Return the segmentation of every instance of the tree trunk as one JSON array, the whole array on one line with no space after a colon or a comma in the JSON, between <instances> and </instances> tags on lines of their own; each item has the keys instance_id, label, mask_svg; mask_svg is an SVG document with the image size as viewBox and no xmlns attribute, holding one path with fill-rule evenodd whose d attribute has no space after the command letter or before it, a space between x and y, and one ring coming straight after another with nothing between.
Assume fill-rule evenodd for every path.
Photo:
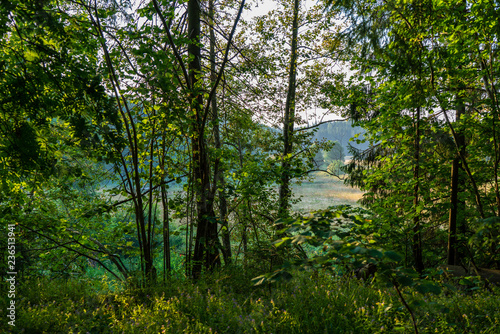
<instances>
[{"instance_id":1,"label":"tree trunk","mask_svg":"<svg viewBox=\"0 0 500 334\"><path fill-rule=\"evenodd\" d=\"M199 77L201 73L200 30L200 6L198 0L188 0L188 32L190 43L188 47L188 53L191 60L188 67L191 92L190 97L192 116L192 157L194 182L197 201L197 228L193 258L192 277L196 279L200 276L202 270L202 266L209 270L211 270L220 263L217 244L218 244L217 227L213 205L213 198L210 183L210 168L208 155L205 138L205 126L204 122L202 92Z\"/></svg>"},{"instance_id":2,"label":"tree trunk","mask_svg":"<svg viewBox=\"0 0 500 334\"><path fill-rule=\"evenodd\" d=\"M296 74L297 70L297 48L299 0L294 0L291 49L291 54L289 70L289 78L288 89L285 107L285 111L283 125L283 138L284 144L282 156L282 166L279 194L279 208L278 213L280 218L285 218L289 215L291 191L290 188L290 164L289 160L293 150L293 136L295 117Z\"/></svg>"},{"instance_id":3,"label":"tree trunk","mask_svg":"<svg viewBox=\"0 0 500 334\"><path fill-rule=\"evenodd\" d=\"M163 273L164 275L164 283L168 273L170 274L171 269L171 265L170 242L169 240L170 236L169 219L168 198L168 194L165 185L161 185L161 196L163 211L163 245L164 257L163 255L164 269ZM164 167L161 168L164 170Z\"/></svg>"},{"instance_id":4,"label":"tree trunk","mask_svg":"<svg viewBox=\"0 0 500 334\"><path fill-rule=\"evenodd\" d=\"M463 227L464 222L459 218L461 215L460 211L462 211L464 206L463 202L459 201L458 195L464 188L463 181L459 176L459 172L461 168L461 162L460 153L463 157L465 154L465 139L463 135L459 130L456 134L458 148L460 152L452 161L451 178L451 197L450 195L451 206L449 212L448 235L447 258L447 265L458 265L460 256L458 253L457 226L459 224ZM456 123L458 123L462 114L465 112L465 107L462 100L458 99L456 118Z\"/></svg>"},{"instance_id":5,"label":"tree trunk","mask_svg":"<svg viewBox=\"0 0 500 334\"><path fill-rule=\"evenodd\" d=\"M419 184L420 162L420 114L421 108L417 106L415 127L414 148L414 178L415 182L414 191L414 207L416 211L418 210L419 200ZM413 240L413 250L414 260L416 269L420 274L424 268L422 254L421 227L420 220L420 213L416 212L414 217Z\"/></svg>"},{"instance_id":6,"label":"tree trunk","mask_svg":"<svg viewBox=\"0 0 500 334\"><path fill-rule=\"evenodd\" d=\"M227 201L224 192L225 184L225 180L223 175L223 171L220 167L220 158L216 158L214 176L215 182L214 187L221 189L218 193L219 201L219 213L220 217L219 221L222 226L222 243L223 241L222 254L224 259L224 263L227 265L231 264L232 260L229 227L227 217ZM211 88L216 85L217 78L216 65L215 44L214 21L214 0L209 0L209 12L210 24L209 28L210 34L210 55L211 71L210 76ZM221 150L220 132L217 101L217 94L213 93L211 101L212 117L214 129L214 137L215 149Z\"/></svg>"}]
</instances>

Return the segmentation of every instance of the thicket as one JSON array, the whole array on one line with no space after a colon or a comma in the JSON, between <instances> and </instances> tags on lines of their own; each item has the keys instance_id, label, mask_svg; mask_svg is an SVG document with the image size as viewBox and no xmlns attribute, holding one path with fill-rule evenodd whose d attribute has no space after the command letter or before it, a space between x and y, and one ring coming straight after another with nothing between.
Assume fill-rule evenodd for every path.
<instances>
[{"instance_id":1,"label":"thicket","mask_svg":"<svg viewBox=\"0 0 500 334\"><path fill-rule=\"evenodd\" d=\"M19 283L17 324L32 332L83 331L143 331L238 332L318 332L448 331L493 332L498 331L497 288L477 276L481 268L500 269L500 143L498 87L498 4L494 1L338 1L306 6L298 0L281 1L268 14L244 20L245 1L176 2L156 0L141 3L108 1L41 1L7 0L0 4L0 220L8 232L0 234L3 279L15 269ZM366 190L361 209L346 207L322 208L303 217L293 211L292 185L308 180L320 169L330 174L346 173L348 183ZM339 113L367 132L345 153L345 122L325 128L340 138L338 144L322 139L321 115L311 115L312 109ZM467 277L445 286L439 265L457 265L467 270ZM363 269L376 268L375 281L359 282L351 277ZM8 231L15 234L15 265L9 264ZM117 293L98 282L99 276L115 281ZM354 155L348 167L341 167L345 155Z\"/></svg>"}]
</instances>

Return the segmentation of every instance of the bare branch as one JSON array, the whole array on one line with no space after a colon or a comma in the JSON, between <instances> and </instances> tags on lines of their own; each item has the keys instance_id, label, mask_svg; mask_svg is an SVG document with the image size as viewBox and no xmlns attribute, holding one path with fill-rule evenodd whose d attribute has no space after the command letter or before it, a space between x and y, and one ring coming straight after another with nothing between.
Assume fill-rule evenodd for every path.
<instances>
[{"instance_id":1,"label":"bare branch","mask_svg":"<svg viewBox=\"0 0 500 334\"><path fill-rule=\"evenodd\" d=\"M61 243L48 236L45 235L36 230L33 229L28 226L21 223L17 223L28 230L41 236L57 245L75 253L79 255L94 261L100 264L104 269L110 273L116 278L121 281L123 281L123 279L121 278L115 273L111 270L103 263L98 259L90 256L86 254L82 253L71 247L66 246L66 243Z\"/></svg>"},{"instance_id":2,"label":"bare branch","mask_svg":"<svg viewBox=\"0 0 500 334\"><path fill-rule=\"evenodd\" d=\"M347 121L349 119L337 119L339 120L334 120L322 121L314 125L306 127L300 128L294 130L295 132L309 130L313 128L315 128L323 124L335 122Z\"/></svg>"}]
</instances>

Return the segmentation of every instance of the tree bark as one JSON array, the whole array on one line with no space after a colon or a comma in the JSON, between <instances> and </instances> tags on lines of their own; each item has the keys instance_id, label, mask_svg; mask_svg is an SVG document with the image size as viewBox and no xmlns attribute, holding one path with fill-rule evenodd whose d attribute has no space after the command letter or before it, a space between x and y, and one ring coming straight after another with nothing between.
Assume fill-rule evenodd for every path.
<instances>
[{"instance_id":1,"label":"tree bark","mask_svg":"<svg viewBox=\"0 0 500 334\"><path fill-rule=\"evenodd\" d=\"M163 273L164 275L164 283L168 273L170 275L171 267L170 241L170 235L169 218L168 197L168 193L165 185L161 185L161 198L163 210L163 245L164 257L163 255L164 269Z\"/></svg>"},{"instance_id":2,"label":"tree bark","mask_svg":"<svg viewBox=\"0 0 500 334\"><path fill-rule=\"evenodd\" d=\"M285 107L285 111L283 125L283 139L284 143L282 155L282 166L279 194L279 208L278 213L280 218L285 218L289 215L291 191L290 188L290 182L291 178L290 173L290 164L289 159L293 149L293 136L295 117L296 74L297 72L297 49L298 27L298 16L300 0L294 0L291 47L291 53L289 69L289 76L288 89Z\"/></svg>"},{"instance_id":3,"label":"tree bark","mask_svg":"<svg viewBox=\"0 0 500 334\"><path fill-rule=\"evenodd\" d=\"M458 149L461 153L456 155L452 162L451 177L451 188L450 201L451 206L449 212L448 232L447 263L449 265L455 265L459 264L459 259L457 233L457 226L465 223L459 218L461 215L460 211L462 211L464 206L463 202L459 201L458 195L464 188L463 181L459 176L459 172L461 168L461 160L460 155L465 156L465 139L463 135L460 131L457 131L456 136ZM459 122L461 116L465 111L465 107L462 100L458 98L456 118L456 123Z\"/></svg>"},{"instance_id":4,"label":"tree bark","mask_svg":"<svg viewBox=\"0 0 500 334\"><path fill-rule=\"evenodd\" d=\"M224 259L224 263L227 265L231 264L232 260L229 226L227 216L227 202L224 191L225 185L225 180L223 175L223 171L220 167L220 158L217 158L215 164L214 178L215 180L214 187L221 189L218 193L219 203L219 221L222 226L222 243L223 241L222 254ZM209 0L209 12L210 24L209 28L210 34L210 56L211 70L210 77L211 87L215 87L217 81L216 62L215 45L214 20L214 0ZM221 150L220 130L218 114L217 95L214 93L211 98L211 106L214 131L214 142L216 150Z\"/></svg>"},{"instance_id":5,"label":"tree bark","mask_svg":"<svg viewBox=\"0 0 500 334\"><path fill-rule=\"evenodd\" d=\"M210 183L210 168L208 155L205 138L205 126L204 121L202 92L199 77L201 73L200 28L200 16L201 10L198 0L188 0L188 32L189 40L188 53L191 60L188 67L189 73L189 78L191 90L189 98L191 104L192 118L192 157L194 182L197 201L197 228L195 242L194 253L192 259L192 278L197 279L201 274L202 270L202 266L211 271L216 265L220 264L219 251L217 245L218 238L217 233L217 227L213 205L213 198Z\"/></svg>"},{"instance_id":6,"label":"tree bark","mask_svg":"<svg viewBox=\"0 0 500 334\"><path fill-rule=\"evenodd\" d=\"M416 111L415 133L414 142L414 178L415 182L414 191L414 207L416 211L418 210L419 200L419 184L420 162L420 116L421 108L417 106ZM424 269L422 253L421 228L420 219L420 213L416 212L414 217L413 240L413 251L415 266L417 271L421 273Z\"/></svg>"}]
</instances>

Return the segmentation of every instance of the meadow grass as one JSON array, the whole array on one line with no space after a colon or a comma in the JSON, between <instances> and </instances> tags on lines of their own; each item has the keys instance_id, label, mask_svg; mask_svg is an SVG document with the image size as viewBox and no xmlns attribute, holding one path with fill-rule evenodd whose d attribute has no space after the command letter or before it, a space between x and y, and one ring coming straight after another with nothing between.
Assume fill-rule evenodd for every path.
<instances>
[{"instance_id":1,"label":"meadow grass","mask_svg":"<svg viewBox=\"0 0 500 334\"><path fill-rule=\"evenodd\" d=\"M358 206L357 202L362 196L364 192L357 188L354 188L344 184L344 177L339 178L331 176L323 172L317 172L312 177L311 181L302 182L300 185L294 185L293 187L294 199L300 199L300 201L294 204L292 209L297 212L310 212L315 210L324 209L330 206L345 204L348 204L354 206Z\"/></svg>"},{"instance_id":2,"label":"meadow grass","mask_svg":"<svg viewBox=\"0 0 500 334\"><path fill-rule=\"evenodd\" d=\"M271 286L253 287L249 281L256 273L245 271L239 266L222 270L195 282L181 278L170 279L166 284L159 283L148 289L131 290L123 287L110 289L110 281L82 280L51 280L41 279L24 281L19 288L18 313L15 332L2 321L0 332L25 333L263 333L409 333L413 331L409 315L401 303L394 289L374 282L366 282L344 277L336 277L328 272L318 272L312 275L307 272L297 272L291 281ZM418 295L411 290L405 290L405 297L412 307L421 333L500 333L499 289L494 287L489 291L460 291L446 290L440 295Z\"/></svg>"}]
</instances>

